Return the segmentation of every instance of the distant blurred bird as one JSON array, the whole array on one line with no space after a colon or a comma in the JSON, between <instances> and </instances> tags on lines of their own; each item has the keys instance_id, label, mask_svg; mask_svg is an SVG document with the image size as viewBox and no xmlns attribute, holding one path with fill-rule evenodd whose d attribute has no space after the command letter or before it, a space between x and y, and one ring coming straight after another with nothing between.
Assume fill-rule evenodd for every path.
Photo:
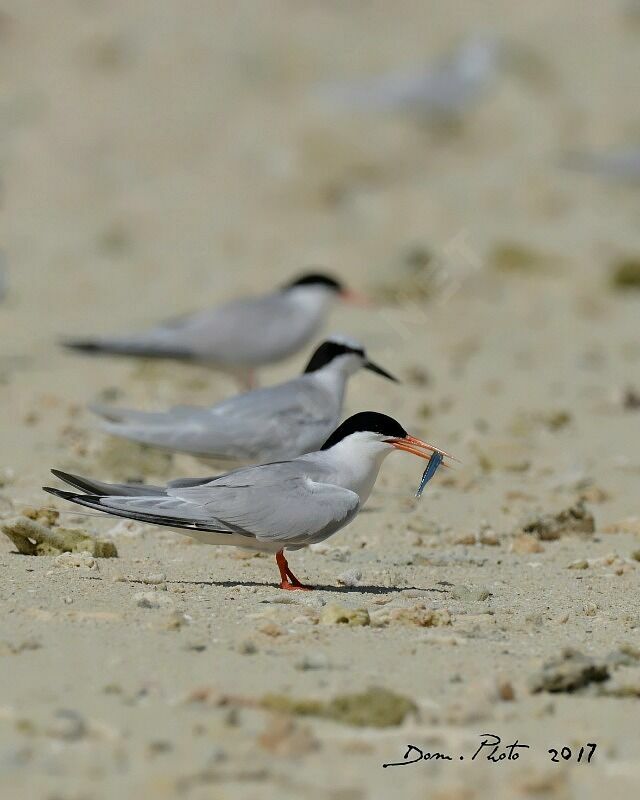
<instances>
[{"instance_id":1,"label":"distant blurred bird","mask_svg":"<svg viewBox=\"0 0 640 800\"><path fill-rule=\"evenodd\" d=\"M68 348L90 354L125 356L206 363L236 375L245 387L252 388L255 384L255 369L281 361L301 350L312 340L324 323L330 307L335 298L357 302L357 294L345 289L339 281L323 273L309 273L298 277L282 288L267 294L234 301L218 307L178 318L137 334L65 340L63 344Z\"/></svg>"},{"instance_id":2,"label":"distant blurred bird","mask_svg":"<svg viewBox=\"0 0 640 800\"><path fill-rule=\"evenodd\" d=\"M445 121L457 119L490 88L497 75L500 50L498 39L491 35L475 35L462 42L452 53L421 70L394 72L372 79L340 86L328 87L322 94L331 102L356 111L402 111Z\"/></svg>"},{"instance_id":3,"label":"distant blurred bird","mask_svg":"<svg viewBox=\"0 0 640 800\"><path fill-rule=\"evenodd\" d=\"M445 452L411 435L393 418L376 412L362 412L349 418L332 433L320 450L294 459L244 468L214 477L173 481L166 486L112 485L54 470L54 476L81 490L72 492L46 487L45 491L64 499L105 513L154 525L166 526L207 544L228 545L274 554L281 578L280 588L287 590L308 589L295 576L287 563L284 550L297 550L327 539L354 519L370 495L384 458L394 450L406 451L428 461L433 451L447 457Z\"/></svg>"},{"instance_id":4,"label":"distant blurred bird","mask_svg":"<svg viewBox=\"0 0 640 800\"><path fill-rule=\"evenodd\" d=\"M593 174L600 177L625 182L640 182L640 147L631 148L599 153L579 152L568 153L560 162L563 167L574 170Z\"/></svg>"},{"instance_id":5,"label":"distant blurred bird","mask_svg":"<svg viewBox=\"0 0 640 800\"><path fill-rule=\"evenodd\" d=\"M368 360L364 348L355 341L333 335L316 349L303 374L284 383L238 395L209 408L181 406L159 413L130 410L100 405L91 409L104 418L101 427L108 433L145 444L214 459L257 463L295 457L319 448L340 421L347 380L362 367L391 380L397 380L381 367Z\"/></svg>"}]
</instances>

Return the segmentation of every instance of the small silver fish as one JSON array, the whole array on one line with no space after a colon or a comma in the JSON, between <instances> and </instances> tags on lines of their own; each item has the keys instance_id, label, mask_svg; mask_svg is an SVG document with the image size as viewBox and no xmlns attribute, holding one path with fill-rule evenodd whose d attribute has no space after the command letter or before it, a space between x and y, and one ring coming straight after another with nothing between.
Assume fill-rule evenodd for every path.
<instances>
[{"instance_id":1,"label":"small silver fish","mask_svg":"<svg viewBox=\"0 0 640 800\"><path fill-rule=\"evenodd\" d=\"M415 496L418 498L421 497L423 491L426 485L436 472L443 460L443 455L438 452L433 452L424 471L420 484Z\"/></svg>"}]
</instances>

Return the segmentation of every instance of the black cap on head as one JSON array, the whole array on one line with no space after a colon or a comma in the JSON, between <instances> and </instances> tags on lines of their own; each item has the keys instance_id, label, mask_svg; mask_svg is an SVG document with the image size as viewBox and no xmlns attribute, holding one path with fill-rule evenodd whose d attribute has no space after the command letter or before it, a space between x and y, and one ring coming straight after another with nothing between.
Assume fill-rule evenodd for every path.
<instances>
[{"instance_id":1,"label":"black cap on head","mask_svg":"<svg viewBox=\"0 0 640 800\"><path fill-rule=\"evenodd\" d=\"M326 450L332 447L350 434L358 432L371 432L394 438L404 438L408 435L406 430L394 419L388 415L376 412L367 411L358 413L348 418L336 429L322 446L321 450Z\"/></svg>"},{"instance_id":2,"label":"black cap on head","mask_svg":"<svg viewBox=\"0 0 640 800\"><path fill-rule=\"evenodd\" d=\"M312 356L304 371L306 374L320 369L328 364L338 357L347 354L353 354L364 358L365 354L364 349L360 347L336 340L326 340L315 351Z\"/></svg>"},{"instance_id":3,"label":"black cap on head","mask_svg":"<svg viewBox=\"0 0 640 800\"><path fill-rule=\"evenodd\" d=\"M309 272L302 275L287 284L284 288L286 290L301 286L322 286L338 293L343 291L343 287L341 283L329 275L322 273L313 273Z\"/></svg>"}]
</instances>

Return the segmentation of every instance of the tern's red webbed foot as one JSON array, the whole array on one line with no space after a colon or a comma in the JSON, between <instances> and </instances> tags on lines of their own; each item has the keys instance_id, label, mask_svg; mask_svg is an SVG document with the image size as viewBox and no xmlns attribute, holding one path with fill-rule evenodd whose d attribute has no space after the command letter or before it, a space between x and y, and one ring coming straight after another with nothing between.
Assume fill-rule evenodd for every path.
<instances>
[{"instance_id":1,"label":"tern's red webbed foot","mask_svg":"<svg viewBox=\"0 0 640 800\"><path fill-rule=\"evenodd\" d=\"M294 583L287 580L283 580L280 584L280 588L284 590L301 590L310 591L314 588L301 583L300 582Z\"/></svg>"},{"instance_id":2,"label":"tern's red webbed foot","mask_svg":"<svg viewBox=\"0 0 640 800\"><path fill-rule=\"evenodd\" d=\"M276 553L276 560L280 573L281 579L280 588L284 590L311 590L314 588L301 583L291 571L285 558L283 550L281 550Z\"/></svg>"}]
</instances>

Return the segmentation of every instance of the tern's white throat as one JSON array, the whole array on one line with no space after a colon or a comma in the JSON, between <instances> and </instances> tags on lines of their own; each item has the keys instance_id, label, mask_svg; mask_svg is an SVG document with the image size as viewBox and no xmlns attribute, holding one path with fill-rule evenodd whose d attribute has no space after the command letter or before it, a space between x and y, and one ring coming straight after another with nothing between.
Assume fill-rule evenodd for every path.
<instances>
[{"instance_id":1,"label":"tern's white throat","mask_svg":"<svg viewBox=\"0 0 640 800\"><path fill-rule=\"evenodd\" d=\"M337 295L335 290L329 287L322 285L313 284L309 285L302 285L289 288L286 293L287 298L294 308L301 314L305 315L309 320L313 320L319 323L323 321Z\"/></svg>"},{"instance_id":2,"label":"tern's white throat","mask_svg":"<svg viewBox=\"0 0 640 800\"><path fill-rule=\"evenodd\" d=\"M381 466L386 456L394 450L379 434L366 431L361 431L352 434L341 440L328 450L324 451L326 458L335 472L335 483L357 493L360 498L361 504L365 503L372 491Z\"/></svg>"}]
</instances>

